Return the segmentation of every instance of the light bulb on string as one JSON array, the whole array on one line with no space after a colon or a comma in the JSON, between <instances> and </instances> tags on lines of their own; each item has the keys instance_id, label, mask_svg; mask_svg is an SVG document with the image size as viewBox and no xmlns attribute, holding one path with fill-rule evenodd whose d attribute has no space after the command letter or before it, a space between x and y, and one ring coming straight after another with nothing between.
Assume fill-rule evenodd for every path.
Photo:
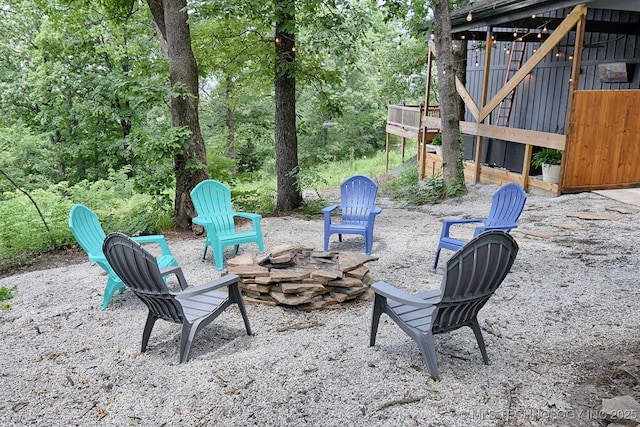
<instances>
[{"instance_id":1,"label":"light bulb on string","mask_svg":"<svg viewBox=\"0 0 640 427\"><path fill-rule=\"evenodd\" d=\"M473 20L473 16L472 11L469 11L467 16L466 19L467 22L471 22Z\"/></svg>"}]
</instances>

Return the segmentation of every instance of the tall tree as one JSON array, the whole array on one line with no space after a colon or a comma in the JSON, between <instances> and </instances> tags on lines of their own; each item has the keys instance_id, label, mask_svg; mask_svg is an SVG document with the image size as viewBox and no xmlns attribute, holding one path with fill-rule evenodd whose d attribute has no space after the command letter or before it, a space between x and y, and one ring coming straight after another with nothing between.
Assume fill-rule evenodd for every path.
<instances>
[{"instance_id":1,"label":"tall tree","mask_svg":"<svg viewBox=\"0 0 640 427\"><path fill-rule=\"evenodd\" d=\"M460 181L462 164L460 153L459 126L460 112L455 80L457 69L457 64L455 60L454 47L452 42L450 9L449 0L430 0L433 11L433 17L438 66L438 86L440 102L441 126L443 153L443 179L445 185L456 184L464 184L464 179Z\"/></svg>"},{"instance_id":2,"label":"tall tree","mask_svg":"<svg viewBox=\"0 0 640 427\"><path fill-rule=\"evenodd\" d=\"M147 0L156 25L162 46L166 47L165 54L169 61L170 82L172 90L170 106L171 110L171 125L175 128L188 130L186 136L178 131L177 135L183 135L184 140L182 146L174 153L174 160L176 187L174 210L174 219L176 227L180 229L188 229L195 214L194 208L189 193L199 182L208 178L205 145L201 132L198 114L199 91L198 86L198 70L196 61L192 50L186 0Z\"/></svg>"},{"instance_id":3,"label":"tall tree","mask_svg":"<svg viewBox=\"0 0 640 427\"><path fill-rule=\"evenodd\" d=\"M299 207L302 201L302 197L297 178L299 170L298 157L298 145L296 123L296 89L295 66L295 0L275 0L275 75L274 79L275 97L275 140L277 187L277 196L276 209L280 212L290 211Z\"/></svg>"}]
</instances>

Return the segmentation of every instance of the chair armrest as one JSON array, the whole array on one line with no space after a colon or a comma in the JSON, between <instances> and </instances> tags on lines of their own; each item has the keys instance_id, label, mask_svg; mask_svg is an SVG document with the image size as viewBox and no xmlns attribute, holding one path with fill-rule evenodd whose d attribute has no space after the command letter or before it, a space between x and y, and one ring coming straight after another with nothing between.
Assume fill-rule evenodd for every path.
<instances>
[{"instance_id":1,"label":"chair armrest","mask_svg":"<svg viewBox=\"0 0 640 427\"><path fill-rule=\"evenodd\" d=\"M205 225L210 223L210 222L206 217L202 217L199 216L192 218L192 223L194 223L204 227Z\"/></svg>"},{"instance_id":2,"label":"chair armrest","mask_svg":"<svg viewBox=\"0 0 640 427\"><path fill-rule=\"evenodd\" d=\"M262 216L259 214L254 213L234 212L234 216L237 216L243 218L249 219L254 223L258 222L261 220Z\"/></svg>"},{"instance_id":3,"label":"chair armrest","mask_svg":"<svg viewBox=\"0 0 640 427\"><path fill-rule=\"evenodd\" d=\"M144 236L140 236L132 237L132 240L140 244L147 243L154 243L159 245L161 249L163 255L172 255L168 245L164 236L162 235L148 235Z\"/></svg>"},{"instance_id":4,"label":"chair armrest","mask_svg":"<svg viewBox=\"0 0 640 427\"><path fill-rule=\"evenodd\" d=\"M166 267L160 268L160 272L162 276L167 276L173 274L177 277L180 286L182 290L188 289L188 285L180 267L178 266L168 266Z\"/></svg>"},{"instance_id":5,"label":"chair armrest","mask_svg":"<svg viewBox=\"0 0 640 427\"><path fill-rule=\"evenodd\" d=\"M425 299L401 290L385 282L376 282L371 286L375 293L390 299L412 306L425 308L433 305L439 301L439 297L435 302L433 298ZM439 296L440 291L436 290Z\"/></svg>"},{"instance_id":6,"label":"chair armrest","mask_svg":"<svg viewBox=\"0 0 640 427\"><path fill-rule=\"evenodd\" d=\"M483 227L484 231L493 230L497 230L508 231L512 229L517 228L517 224L513 223L511 224L503 224L495 226L487 226Z\"/></svg>"},{"instance_id":7,"label":"chair armrest","mask_svg":"<svg viewBox=\"0 0 640 427\"><path fill-rule=\"evenodd\" d=\"M228 274L217 279L201 285L190 287L186 289L181 292L175 294L176 298L183 297L188 297L204 293L224 287L232 286L239 283L239 276L232 274Z\"/></svg>"},{"instance_id":8,"label":"chair armrest","mask_svg":"<svg viewBox=\"0 0 640 427\"><path fill-rule=\"evenodd\" d=\"M329 214L341 206L339 205L331 205L322 209L322 213L325 214L329 213Z\"/></svg>"},{"instance_id":9,"label":"chair armrest","mask_svg":"<svg viewBox=\"0 0 640 427\"><path fill-rule=\"evenodd\" d=\"M380 207L373 207L369 213L368 218L369 221L374 221L376 216L382 212L380 211L382 211Z\"/></svg>"},{"instance_id":10,"label":"chair armrest","mask_svg":"<svg viewBox=\"0 0 640 427\"><path fill-rule=\"evenodd\" d=\"M450 225L454 224L473 223L483 222L485 220L481 219L445 219L444 221L443 219L443 224L450 224Z\"/></svg>"},{"instance_id":11,"label":"chair armrest","mask_svg":"<svg viewBox=\"0 0 640 427\"><path fill-rule=\"evenodd\" d=\"M451 226L457 224L480 223L484 221L483 219L444 219L443 222L443 227L441 233L441 238L449 237L450 229Z\"/></svg>"}]
</instances>

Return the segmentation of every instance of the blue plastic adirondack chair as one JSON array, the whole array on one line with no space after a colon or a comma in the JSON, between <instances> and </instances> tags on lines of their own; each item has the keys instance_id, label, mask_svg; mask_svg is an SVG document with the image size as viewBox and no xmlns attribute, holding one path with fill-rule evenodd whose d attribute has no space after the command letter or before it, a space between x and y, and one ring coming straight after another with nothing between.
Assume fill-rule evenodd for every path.
<instances>
[{"instance_id":1,"label":"blue plastic adirondack chair","mask_svg":"<svg viewBox=\"0 0 640 427\"><path fill-rule=\"evenodd\" d=\"M467 242L450 236L450 227L455 224L476 223L483 223L483 225L476 227L474 233L474 237L488 230L501 230L507 232L514 228L517 228L517 222L522 212L527 199L526 191L517 183L508 183L495 192L492 199L492 204L489 215L487 219L450 219L444 220L440 238L433 266L433 270L437 268L441 249L445 249L456 251L463 247Z\"/></svg>"},{"instance_id":2,"label":"blue plastic adirondack chair","mask_svg":"<svg viewBox=\"0 0 640 427\"><path fill-rule=\"evenodd\" d=\"M102 307L102 310L106 310L111 299L116 291L124 292L125 286L122 281L113 270L109 264L103 253L102 248L106 235L100 224L99 220L96 214L88 208L80 204L76 204L71 209L69 215L69 226L76 240L87 254L90 261L94 262L101 266L108 275L108 279L105 288ZM159 267L175 266L179 265L172 255L164 236L160 235L150 235L148 236L140 236L133 239L139 243L151 243L158 244L162 251L162 256L158 258Z\"/></svg>"},{"instance_id":3,"label":"blue plastic adirondack chair","mask_svg":"<svg viewBox=\"0 0 640 427\"><path fill-rule=\"evenodd\" d=\"M342 241L342 234L350 234L363 235L365 242L365 251L367 255L371 255L375 215L381 214L381 208L374 205L378 187L374 181L365 175L354 175L344 181L341 185L341 204L325 207L322 211L324 215L324 252L328 251L330 236L337 233L340 241ZM341 223L332 223L331 213L339 207L341 211Z\"/></svg>"},{"instance_id":4,"label":"blue plastic adirondack chair","mask_svg":"<svg viewBox=\"0 0 640 427\"><path fill-rule=\"evenodd\" d=\"M220 182L213 180L204 180L194 187L190 194L198 217L193 218L192 222L200 225L205 229L206 239L202 258L205 259L208 247L211 246L217 270L222 270L224 262L223 254L225 247L233 245L236 255L240 244L255 242L260 251L264 251L263 239L260 222L262 216L254 213L234 212L232 206L230 189ZM250 219L253 227L250 232L236 232L234 217Z\"/></svg>"}]
</instances>

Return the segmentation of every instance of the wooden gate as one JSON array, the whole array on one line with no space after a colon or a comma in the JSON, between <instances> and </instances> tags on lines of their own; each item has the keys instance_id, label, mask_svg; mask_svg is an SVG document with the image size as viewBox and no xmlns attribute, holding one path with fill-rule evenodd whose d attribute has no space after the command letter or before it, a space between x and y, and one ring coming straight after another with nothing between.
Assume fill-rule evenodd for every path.
<instances>
[{"instance_id":1,"label":"wooden gate","mask_svg":"<svg viewBox=\"0 0 640 427\"><path fill-rule=\"evenodd\" d=\"M562 193L607 189L635 187L640 186L640 90L606 90L604 91L575 91L572 107L566 152L563 160L564 164Z\"/></svg>"}]
</instances>

